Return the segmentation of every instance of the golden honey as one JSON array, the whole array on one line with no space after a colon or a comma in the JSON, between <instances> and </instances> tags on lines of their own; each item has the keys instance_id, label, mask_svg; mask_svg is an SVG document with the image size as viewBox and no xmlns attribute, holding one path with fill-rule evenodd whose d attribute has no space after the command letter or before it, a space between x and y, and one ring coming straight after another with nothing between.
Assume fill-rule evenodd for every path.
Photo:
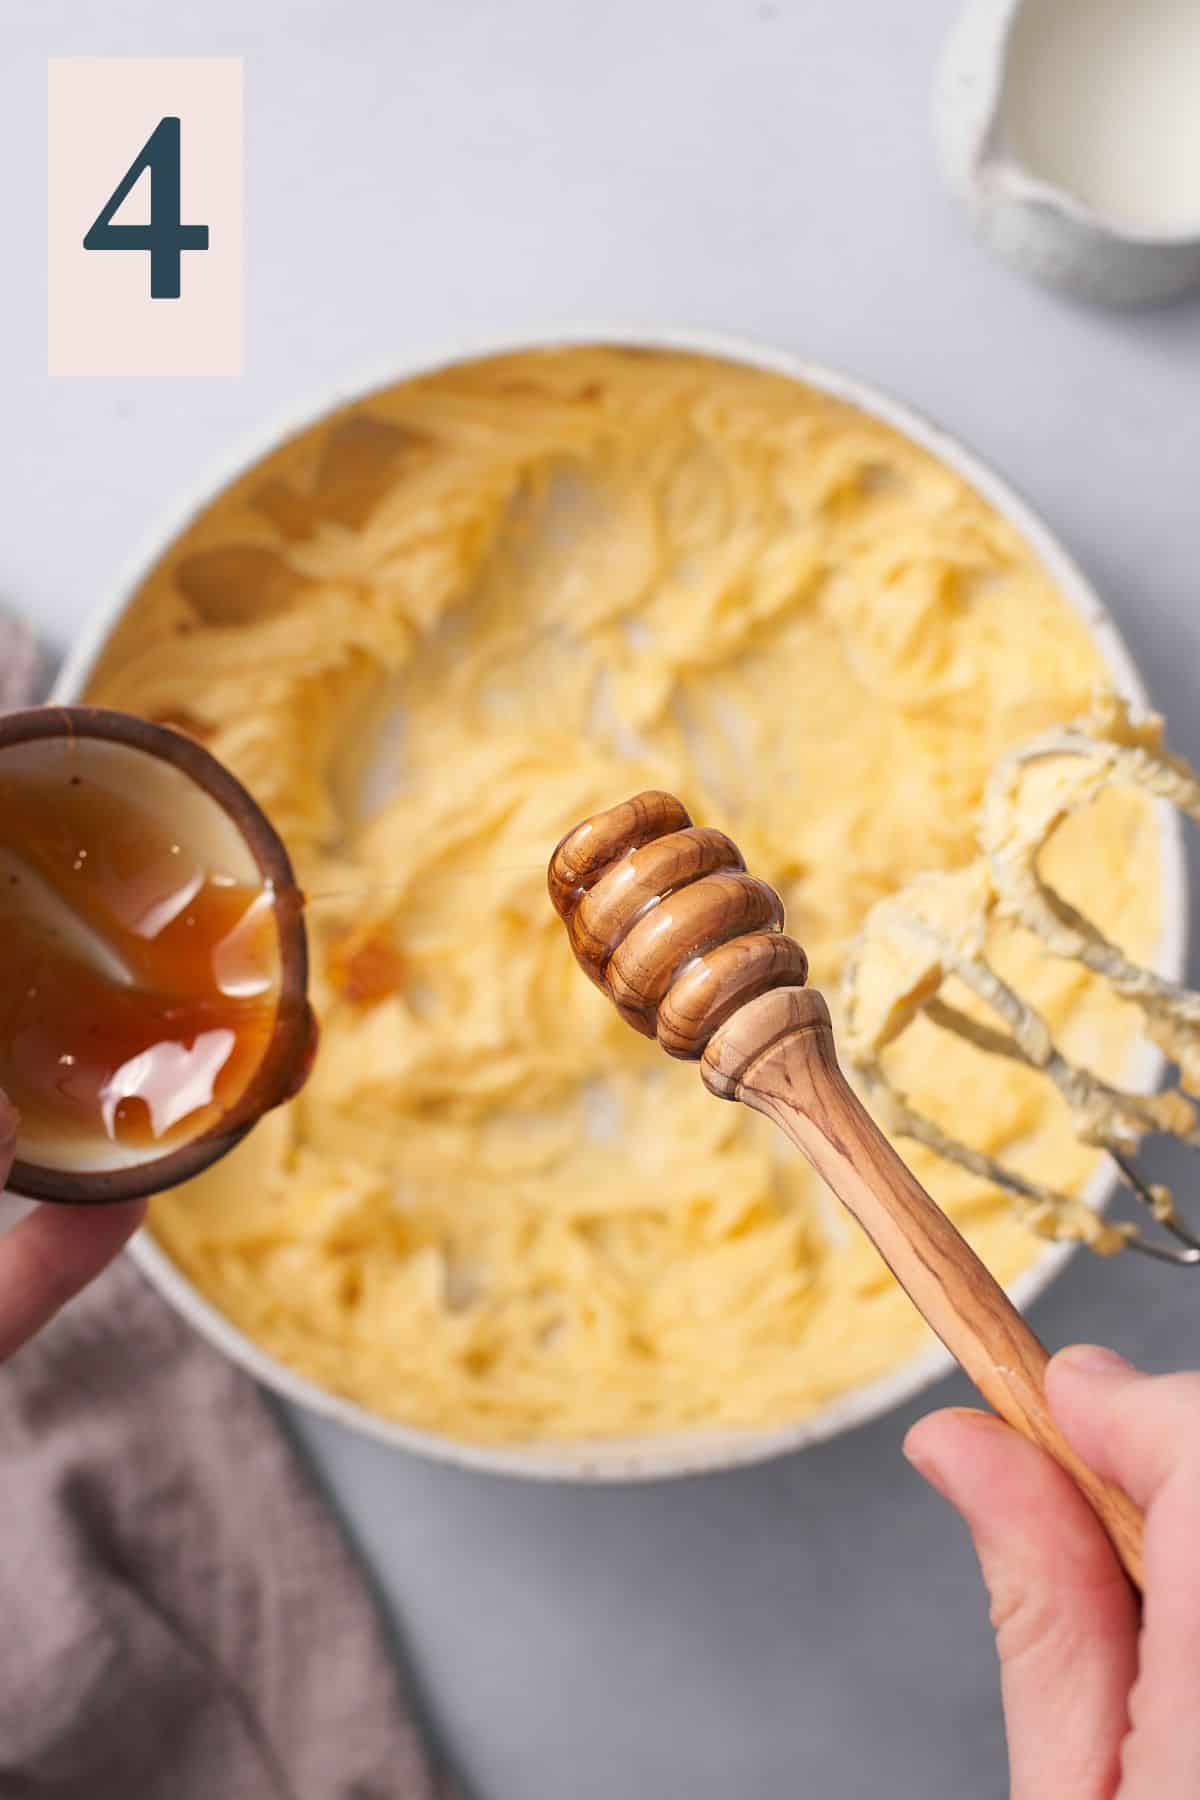
<instances>
[{"instance_id":1,"label":"golden honey","mask_svg":"<svg viewBox=\"0 0 1200 1800\"><path fill-rule=\"evenodd\" d=\"M276 1019L278 959L270 893L208 865L134 794L98 777L88 758L62 751L48 758L42 742L6 747L0 759L0 1086L20 1112L23 1142L80 1146L99 1135L126 1148L168 1150L218 1120L244 1089L263 1056Z\"/></svg>"}]
</instances>

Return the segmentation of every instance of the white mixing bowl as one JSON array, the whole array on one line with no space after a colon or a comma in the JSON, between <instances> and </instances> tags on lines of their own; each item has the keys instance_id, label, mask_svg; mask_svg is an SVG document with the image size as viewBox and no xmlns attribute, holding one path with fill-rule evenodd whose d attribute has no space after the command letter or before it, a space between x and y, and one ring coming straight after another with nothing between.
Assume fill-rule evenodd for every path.
<instances>
[{"instance_id":1,"label":"white mixing bowl","mask_svg":"<svg viewBox=\"0 0 1200 1800\"><path fill-rule=\"evenodd\" d=\"M907 407L847 375L808 364L789 354L718 334L680 330L644 332L595 327L543 330L497 341L457 341L409 356L371 377L322 396L263 431L204 478L170 517L154 526L96 613L61 673L53 698L67 703L81 698L117 622L152 566L223 488L287 439L342 405L449 364L538 347L607 342L647 348L702 353L776 372L842 399L887 423L950 465L1016 527L1090 629L1121 694L1138 705L1148 699L1137 667L1100 598L1039 516L998 476L962 445ZM223 1352L279 1395L385 1443L445 1461L509 1476L576 1481L629 1481L677 1476L759 1461L833 1436L894 1408L952 1370L952 1358L936 1345L881 1379L841 1396L800 1421L768 1429L696 1430L666 1436L492 1446L464 1443L380 1417L312 1383L266 1353L211 1305L143 1230L130 1248L142 1271L189 1322ZM1161 802L1164 930L1154 967L1166 977L1182 979L1186 959L1187 881L1180 820ZM1050 1284L1074 1251L1071 1245L1050 1245L1009 1289L1013 1302L1024 1309ZM1145 1043L1131 1060L1127 1080L1151 1086L1161 1073L1162 1057ZM1102 1207L1112 1194L1116 1176L1101 1168L1086 1198Z\"/></svg>"}]
</instances>

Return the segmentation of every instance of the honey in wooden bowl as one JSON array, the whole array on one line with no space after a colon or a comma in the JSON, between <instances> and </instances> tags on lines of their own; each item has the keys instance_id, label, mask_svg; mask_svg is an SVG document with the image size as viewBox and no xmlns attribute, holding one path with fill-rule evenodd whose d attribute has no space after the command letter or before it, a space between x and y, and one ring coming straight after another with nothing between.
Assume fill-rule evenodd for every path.
<instances>
[{"instance_id":1,"label":"honey in wooden bowl","mask_svg":"<svg viewBox=\"0 0 1200 1800\"><path fill-rule=\"evenodd\" d=\"M0 1086L21 1114L16 1160L9 1183L15 1191L43 1199L106 1200L153 1192L195 1173L237 1142L261 1114L296 1090L311 1060L313 1029L305 993L307 973L302 904L283 845L244 789L207 752L180 734L100 709L41 709L0 719Z\"/></svg>"}]
</instances>

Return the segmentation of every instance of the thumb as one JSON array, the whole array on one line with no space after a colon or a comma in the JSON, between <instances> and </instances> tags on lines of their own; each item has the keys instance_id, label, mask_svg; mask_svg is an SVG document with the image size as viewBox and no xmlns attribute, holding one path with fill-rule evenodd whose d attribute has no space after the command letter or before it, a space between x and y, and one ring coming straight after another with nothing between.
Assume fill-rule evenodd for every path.
<instances>
[{"instance_id":1,"label":"thumb","mask_svg":"<svg viewBox=\"0 0 1200 1800\"><path fill-rule=\"evenodd\" d=\"M1079 1800L1111 1800L1120 1779L1120 1747L1127 1728L1127 1701L1137 1665L1137 1604L1103 1531L1080 1492L1050 1457L990 1415L953 1409L924 1418L910 1432L903 1448L910 1461L961 1514L971 1533L989 1594L998 1650L1011 1774L1011 1800L1043 1800L1050 1795Z\"/></svg>"}]
</instances>

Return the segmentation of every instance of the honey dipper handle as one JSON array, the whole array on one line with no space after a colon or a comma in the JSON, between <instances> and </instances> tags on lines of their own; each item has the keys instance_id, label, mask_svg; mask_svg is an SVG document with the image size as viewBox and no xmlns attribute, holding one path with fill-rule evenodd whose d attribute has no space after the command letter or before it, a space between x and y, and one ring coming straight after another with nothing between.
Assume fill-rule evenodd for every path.
<instances>
[{"instance_id":1,"label":"honey dipper handle","mask_svg":"<svg viewBox=\"0 0 1200 1800\"><path fill-rule=\"evenodd\" d=\"M741 1101L773 1120L793 1141L866 1232L922 1315L999 1415L1058 1461L1093 1506L1133 1583L1142 1587L1142 1516L1127 1496L1097 1477L1070 1448L1050 1414L1043 1383L1048 1354L989 1271L900 1158L853 1092L838 1064L829 1014L823 998L813 990L783 987L749 1003L727 1021L711 1039L703 1059L704 1081L714 1093Z\"/></svg>"}]
</instances>

